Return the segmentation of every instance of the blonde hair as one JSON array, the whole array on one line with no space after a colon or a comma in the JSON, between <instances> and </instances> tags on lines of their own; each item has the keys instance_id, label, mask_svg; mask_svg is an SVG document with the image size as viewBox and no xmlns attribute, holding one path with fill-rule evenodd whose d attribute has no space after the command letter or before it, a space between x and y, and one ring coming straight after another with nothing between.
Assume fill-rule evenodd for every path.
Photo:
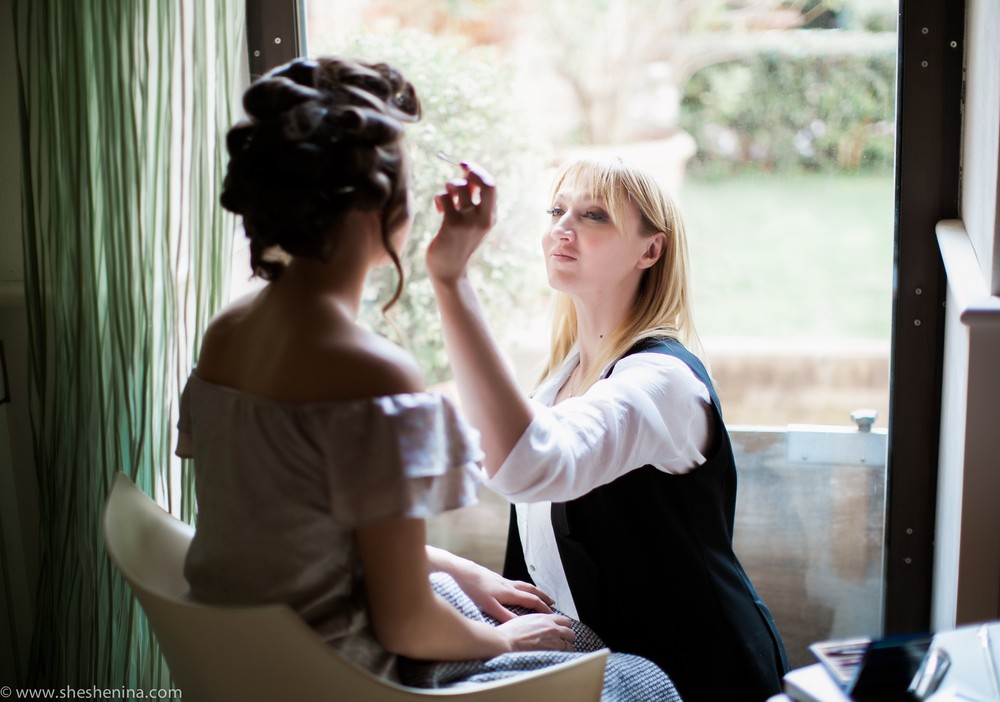
<instances>
[{"instance_id":1,"label":"blonde hair","mask_svg":"<svg viewBox=\"0 0 1000 702\"><path fill-rule=\"evenodd\" d=\"M556 174L552 189L553 197L568 183L603 201L616 225L627 221L626 214L630 205L635 205L640 217L640 235L649 237L659 232L666 233L666 243L662 254L655 264L643 272L631 310L619 328L610 335L600 355L580 384L580 392L594 384L605 367L619 358L641 339L664 338L677 340L695 355L702 357L703 353L693 320L689 282L687 241L682 217L676 204L649 173L616 159L602 159L591 157L575 157L563 164ZM567 293L558 293L555 301L551 348L539 382L550 376L562 365L577 339L577 319L574 303Z\"/></svg>"}]
</instances>

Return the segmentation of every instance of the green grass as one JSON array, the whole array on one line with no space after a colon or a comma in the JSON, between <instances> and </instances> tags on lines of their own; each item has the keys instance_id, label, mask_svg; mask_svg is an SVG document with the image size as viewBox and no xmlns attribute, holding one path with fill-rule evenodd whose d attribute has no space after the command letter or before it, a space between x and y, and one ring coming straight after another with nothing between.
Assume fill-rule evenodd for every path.
<instances>
[{"instance_id":1,"label":"green grass","mask_svg":"<svg viewBox=\"0 0 1000 702\"><path fill-rule=\"evenodd\" d=\"M889 339L892 288L893 184L892 175L779 175L755 174L730 177L706 178L688 177L678 196L687 224L694 279L693 286L697 324L702 337L745 336L792 338L836 338Z\"/></svg>"}]
</instances>

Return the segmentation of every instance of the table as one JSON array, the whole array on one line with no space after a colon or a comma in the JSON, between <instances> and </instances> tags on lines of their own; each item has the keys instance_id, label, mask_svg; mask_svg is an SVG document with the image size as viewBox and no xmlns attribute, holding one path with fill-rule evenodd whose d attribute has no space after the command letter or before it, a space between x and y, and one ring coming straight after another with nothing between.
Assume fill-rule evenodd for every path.
<instances>
[{"instance_id":1,"label":"table","mask_svg":"<svg viewBox=\"0 0 1000 702\"><path fill-rule=\"evenodd\" d=\"M930 649L943 649L950 657L950 665L937 691L925 698L924 702L1000 702L1000 682L995 676L1000 667L1000 620L987 624L993 648L987 653L979 634L982 624L968 625L952 630L935 634ZM769 702L852 702L833 680L822 665L818 663L791 671L784 678L785 695L773 697Z\"/></svg>"}]
</instances>

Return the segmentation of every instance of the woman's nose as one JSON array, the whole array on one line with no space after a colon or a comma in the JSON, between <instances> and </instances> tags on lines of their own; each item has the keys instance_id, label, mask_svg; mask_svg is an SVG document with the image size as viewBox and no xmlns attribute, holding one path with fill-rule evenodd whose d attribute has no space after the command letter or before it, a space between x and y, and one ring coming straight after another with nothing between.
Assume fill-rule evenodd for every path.
<instances>
[{"instance_id":1,"label":"woman's nose","mask_svg":"<svg viewBox=\"0 0 1000 702\"><path fill-rule=\"evenodd\" d=\"M560 218L555 224L552 229L552 235L558 239L570 239L575 237L575 229L568 213Z\"/></svg>"}]
</instances>

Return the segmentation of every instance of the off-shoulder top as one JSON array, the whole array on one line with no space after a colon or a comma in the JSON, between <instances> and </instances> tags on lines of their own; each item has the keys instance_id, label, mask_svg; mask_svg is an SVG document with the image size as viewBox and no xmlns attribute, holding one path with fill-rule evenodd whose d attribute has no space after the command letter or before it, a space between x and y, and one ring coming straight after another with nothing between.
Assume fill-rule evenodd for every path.
<instances>
[{"instance_id":1,"label":"off-shoulder top","mask_svg":"<svg viewBox=\"0 0 1000 702\"><path fill-rule=\"evenodd\" d=\"M178 455L193 458L198 507L196 532L186 559L185 574L195 601L224 604L286 603L344 656L376 674L393 677L394 657L379 646L370 628L363 574L353 532L358 526L395 516L426 518L443 511L473 504L480 479L478 434L466 425L448 398L432 393L411 393L337 402L298 404L277 402L204 381L193 373L184 389L180 405Z\"/></svg>"}]
</instances>

